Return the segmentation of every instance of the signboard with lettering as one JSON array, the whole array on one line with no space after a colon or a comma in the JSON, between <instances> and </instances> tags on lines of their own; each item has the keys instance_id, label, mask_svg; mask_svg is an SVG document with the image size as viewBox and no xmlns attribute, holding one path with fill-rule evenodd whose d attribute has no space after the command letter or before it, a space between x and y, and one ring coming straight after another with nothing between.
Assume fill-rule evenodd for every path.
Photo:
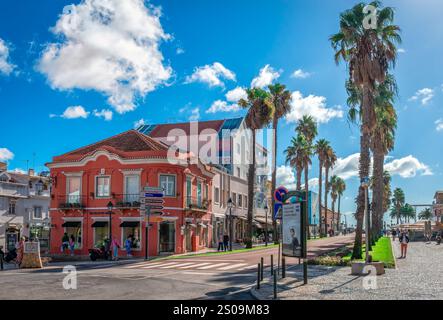
<instances>
[{"instance_id":1,"label":"signboard with lettering","mask_svg":"<svg viewBox=\"0 0 443 320\"><path fill-rule=\"evenodd\" d=\"M25 242L24 245L24 253L29 253L36 254L40 252L40 247L39 242Z\"/></svg>"},{"instance_id":2,"label":"signboard with lettering","mask_svg":"<svg viewBox=\"0 0 443 320\"><path fill-rule=\"evenodd\" d=\"M303 243L304 239L302 229L302 208L301 203L296 203L294 204L287 204L283 205L282 216L282 229L283 233L282 242L282 252L284 256L295 257L303 258Z\"/></svg>"}]
</instances>

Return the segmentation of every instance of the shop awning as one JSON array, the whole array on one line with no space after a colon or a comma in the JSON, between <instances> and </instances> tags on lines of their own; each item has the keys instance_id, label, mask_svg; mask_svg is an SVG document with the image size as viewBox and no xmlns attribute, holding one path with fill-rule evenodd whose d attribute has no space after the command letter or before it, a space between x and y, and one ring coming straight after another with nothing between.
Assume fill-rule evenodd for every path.
<instances>
[{"instance_id":1,"label":"shop awning","mask_svg":"<svg viewBox=\"0 0 443 320\"><path fill-rule=\"evenodd\" d=\"M120 225L120 227L125 228L134 228L139 227L140 223L141 222L135 221L123 221Z\"/></svg>"},{"instance_id":2,"label":"shop awning","mask_svg":"<svg viewBox=\"0 0 443 320\"><path fill-rule=\"evenodd\" d=\"M81 222L79 221L66 221L63 225L62 223L62 227L66 228L70 227L74 228L81 227Z\"/></svg>"},{"instance_id":3,"label":"shop awning","mask_svg":"<svg viewBox=\"0 0 443 320\"><path fill-rule=\"evenodd\" d=\"M92 224L92 228L96 228L105 227L108 225L108 222L104 221L96 221Z\"/></svg>"}]
</instances>

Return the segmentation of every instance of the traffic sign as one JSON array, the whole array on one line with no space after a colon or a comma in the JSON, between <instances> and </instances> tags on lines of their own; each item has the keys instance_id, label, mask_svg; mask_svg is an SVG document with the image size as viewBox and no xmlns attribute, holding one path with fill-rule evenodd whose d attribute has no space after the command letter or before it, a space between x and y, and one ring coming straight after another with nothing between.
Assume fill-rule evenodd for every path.
<instances>
[{"instance_id":1,"label":"traffic sign","mask_svg":"<svg viewBox=\"0 0 443 320\"><path fill-rule=\"evenodd\" d=\"M274 206L274 219L279 220L277 219L281 219L281 210L279 209L282 209L282 203L275 203Z\"/></svg>"},{"instance_id":2,"label":"traffic sign","mask_svg":"<svg viewBox=\"0 0 443 320\"><path fill-rule=\"evenodd\" d=\"M144 197L147 198L163 198L164 194L163 196L163 193L153 193L149 192L151 193L144 193Z\"/></svg>"},{"instance_id":3,"label":"traffic sign","mask_svg":"<svg viewBox=\"0 0 443 320\"><path fill-rule=\"evenodd\" d=\"M164 200L160 198L141 198L141 201L139 201L143 204L164 204Z\"/></svg>"},{"instance_id":4,"label":"traffic sign","mask_svg":"<svg viewBox=\"0 0 443 320\"><path fill-rule=\"evenodd\" d=\"M146 192L153 193L163 193L163 188L153 187L144 187L144 191Z\"/></svg>"},{"instance_id":5,"label":"traffic sign","mask_svg":"<svg viewBox=\"0 0 443 320\"><path fill-rule=\"evenodd\" d=\"M149 205L150 209L153 210L162 210L164 207L160 205Z\"/></svg>"},{"instance_id":6,"label":"traffic sign","mask_svg":"<svg viewBox=\"0 0 443 320\"><path fill-rule=\"evenodd\" d=\"M283 198L288 192L288 191L285 187L281 186L282 187L277 188L274 193L274 198L276 202L281 203L283 202Z\"/></svg>"}]
</instances>

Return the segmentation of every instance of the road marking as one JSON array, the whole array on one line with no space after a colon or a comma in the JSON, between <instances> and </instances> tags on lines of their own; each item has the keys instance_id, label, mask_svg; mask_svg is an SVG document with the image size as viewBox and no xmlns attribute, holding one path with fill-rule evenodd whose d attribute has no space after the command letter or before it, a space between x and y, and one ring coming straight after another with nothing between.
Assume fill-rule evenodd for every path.
<instances>
[{"instance_id":1,"label":"road marking","mask_svg":"<svg viewBox=\"0 0 443 320\"><path fill-rule=\"evenodd\" d=\"M243 259L230 260L226 259L200 259L196 258L192 259L190 258L186 258L188 259L176 259L173 261L182 261L186 262L190 261L195 262L242 262L245 260Z\"/></svg>"},{"instance_id":2,"label":"road marking","mask_svg":"<svg viewBox=\"0 0 443 320\"><path fill-rule=\"evenodd\" d=\"M182 273L182 274L193 275L218 275L217 273L203 272L195 272L189 271L185 271L183 272Z\"/></svg>"},{"instance_id":3,"label":"road marking","mask_svg":"<svg viewBox=\"0 0 443 320\"><path fill-rule=\"evenodd\" d=\"M200 264L195 264L188 266L179 268L182 269L189 269L191 268L205 266L211 264L209 263L198 263Z\"/></svg>"},{"instance_id":4,"label":"road marking","mask_svg":"<svg viewBox=\"0 0 443 320\"><path fill-rule=\"evenodd\" d=\"M227 265L229 263L220 263L212 265L196 268L199 270L203 270L219 267Z\"/></svg>"},{"instance_id":5,"label":"road marking","mask_svg":"<svg viewBox=\"0 0 443 320\"><path fill-rule=\"evenodd\" d=\"M232 269L237 268L239 268L248 264L242 263L238 264L236 264L220 268L216 269L219 270L223 271Z\"/></svg>"},{"instance_id":6,"label":"road marking","mask_svg":"<svg viewBox=\"0 0 443 320\"><path fill-rule=\"evenodd\" d=\"M169 263L157 265L158 264L154 265L149 265L141 268L144 269L149 269L159 267L163 266L162 267L170 265L175 265L178 263L174 262L173 263Z\"/></svg>"},{"instance_id":7,"label":"road marking","mask_svg":"<svg viewBox=\"0 0 443 320\"><path fill-rule=\"evenodd\" d=\"M251 269L258 268L257 265L252 265L245 267L240 270L250 270Z\"/></svg>"},{"instance_id":8,"label":"road marking","mask_svg":"<svg viewBox=\"0 0 443 320\"><path fill-rule=\"evenodd\" d=\"M126 266L123 268L128 269L139 268L145 266L151 266L160 265L164 262L151 263L147 262L143 263L139 263L135 265Z\"/></svg>"},{"instance_id":9,"label":"road marking","mask_svg":"<svg viewBox=\"0 0 443 320\"><path fill-rule=\"evenodd\" d=\"M193 265L195 263L190 262L192 263L185 263L177 264L166 266L159 266L159 268L163 269L167 269L172 268L181 267L189 265Z\"/></svg>"}]
</instances>

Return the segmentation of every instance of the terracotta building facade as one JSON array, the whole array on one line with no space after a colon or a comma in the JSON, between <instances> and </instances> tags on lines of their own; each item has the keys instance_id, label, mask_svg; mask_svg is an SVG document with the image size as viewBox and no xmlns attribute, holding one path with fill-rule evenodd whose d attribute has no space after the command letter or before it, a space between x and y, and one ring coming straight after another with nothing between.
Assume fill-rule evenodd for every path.
<instances>
[{"instance_id":1,"label":"terracotta building facade","mask_svg":"<svg viewBox=\"0 0 443 320\"><path fill-rule=\"evenodd\" d=\"M51 231L51 254L61 254L62 240L65 233L75 241L74 255L87 255L89 249L101 246L110 235L121 244L120 255L125 255L124 242L129 237L132 242L132 255L137 256L144 256L147 228L149 224L149 255L175 254L194 251L211 246L212 236L211 192L213 173L210 168L199 161L190 161L192 155L175 151L176 161L171 161L166 145L134 130L130 130L119 135L56 157L49 164L52 187L50 209ZM154 210L148 224L145 213L141 208L141 194L145 186L162 188L164 192L164 200L163 209Z\"/></svg>"}]
</instances>

